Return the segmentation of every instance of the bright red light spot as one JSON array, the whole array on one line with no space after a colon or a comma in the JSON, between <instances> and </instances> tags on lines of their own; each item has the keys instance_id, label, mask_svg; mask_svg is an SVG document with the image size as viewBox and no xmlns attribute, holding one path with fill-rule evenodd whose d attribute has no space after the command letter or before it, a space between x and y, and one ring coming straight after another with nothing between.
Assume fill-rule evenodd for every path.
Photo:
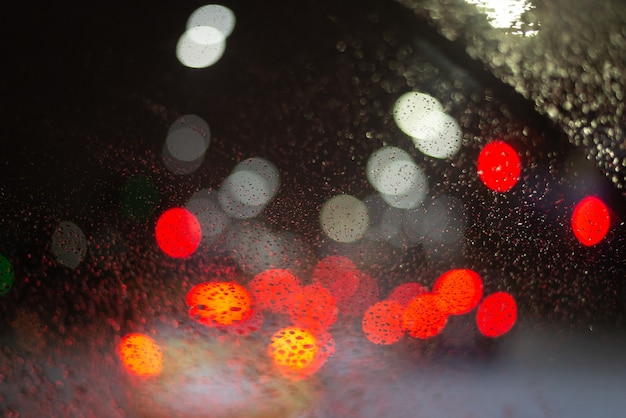
<instances>
[{"instance_id":1,"label":"bright red light spot","mask_svg":"<svg viewBox=\"0 0 626 418\"><path fill-rule=\"evenodd\" d=\"M517 306L513 297L509 294L505 292L497 292L486 297L480 305L477 311L476 320L477 326L480 332L487 337L498 337L509 331L515 323L517 318Z\"/></svg>"},{"instance_id":2,"label":"bright red light spot","mask_svg":"<svg viewBox=\"0 0 626 418\"><path fill-rule=\"evenodd\" d=\"M247 319L252 313L252 298L249 292L242 286L233 282L209 282L196 285L189 291L186 297L186 303L189 308L189 314L191 318L198 322L209 326L230 325L237 321L242 321Z\"/></svg>"},{"instance_id":3,"label":"bright red light spot","mask_svg":"<svg viewBox=\"0 0 626 418\"><path fill-rule=\"evenodd\" d=\"M425 293L414 298L409 304L405 310L403 316L403 328L409 332L409 335L415 338L426 339L435 336L441 332L447 323L447 314L441 310L440 305L439 297L431 293Z\"/></svg>"},{"instance_id":4,"label":"bright red light spot","mask_svg":"<svg viewBox=\"0 0 626 418\"><path fill-rule=\"evenodd\" d=\"M337 310L335 300L328 290L317 284L312 285L304 286L300 291L295 293L290 299L289 308L289 315L292 322L295 326L308 329L314 332L320 332L325 330L337 320Z\"/></svg>"},{"instance_id":5,"label":"bright red light spot","mask_svg":"<svg viewBox=\"0 0 626 418\"><path fill-rule=\"evenodd\" d=\"M360 272L351 260L342 256L328 256L318 262L313 272L313 280L319 283L330 291L330 292L335 299L338 306L340 306L352 297L358 288Z\"/></svg>"},{"instance_id":6,"label":"bright red light spot","mask_svg":"<svg viewBox=\"0 0 626 418\"><path fill-rule=\"evenodd\" d=\"M600 242L607 235L610 225L610 217L608 208L602 200L594 196L590 196L581 200L576 206L572 215L572 227L574 234L580 243L586 246L592 246Z\"/></svg>"},{"instance_id":7,"label":"bright red light spot","mask_svg":"<svg viewBox=\"0 0 626 418\"><path fill-rule=\"evenodd\" d=\"M482 298L483 294L483 283L481 277L474 271L467 269L456 269L445 272L437 279L433 287L433 293L439 296L440 309L451 315L458 315L467 313L476 307Z\"/></svg>"},{"instance_id":8,"label":"bright red light spot","mask_svg":"<svg viewBox=\"0 0 626 418\"><path fill-rule=\"evenodd\" d=\"M163 355L160 347L153 339L146 335L138 333L132 333L126 335L119 344L118 349L118 356L128 371L139 376L147 377L150 376L156 376L161 373L163 365Z\"/></svg>"},{"instance_id":9,"label":"bright red light spot","mask_svg":"<svg viewBox=\"0 0 626 418\"><path fill-rule=\"evenodd\" d=\"M172 257L177 258L186 258L193 254L199 246L201 239L201 226L196 217L187 210L183 208L171 208L163 213L158 219L155 230L156 239L157 243L163 252Z\"/></svg>"},{"instance_id":10,"label":"bright red light spot","mask_svg":"<svg viewBox=\"0 0 626 418\"><path fill-rule=\"evenodd\" d=\"M256 275L248 284L248 288L255 299L257 308L262 310L266 310L279 313L287 313L289 304L289 299L293 294L301 289L300 280L288 270L284 269L270 269Z\"/></svg>"},{"instance_id":11,"label":"bright red light spot","mask_svg":"<svg viewBox=\"0 0 626 418\"><path fill-rule=\"evenodd\" d=\"M427 288L418 283L410 282L408 283L404 283L395 287L388 296L386 300L394 301L405 307L417 296L428 292Z\"/></svg>"},{"instance_id":12,"label":"bright red light spot","mask_svg":"<svg viewBox=\"0 0 626 418\"><path fill-rule=\"evenodd\" d=\"M479 177L488 188L500 192L505 192L509 190L516 184L520 177L521 169L521 163L518 155L514 148L502 141L494 141L484 146L479 154L477 168Z\"/></svg>"},{"instance_id":13,"label":"bright red light spot","mask_svg":"<svg viewBox=\"0 0 626 418\"><path fill-rule=\"evenodd\" d=\"M398 342L404 335L403 321L404 307L398 303L393 301L385 300L372 305L365 313L362 320L362 324L363 330L367 338L372 342L376 344L388 345Z\"/></svg>"}]
</instances>

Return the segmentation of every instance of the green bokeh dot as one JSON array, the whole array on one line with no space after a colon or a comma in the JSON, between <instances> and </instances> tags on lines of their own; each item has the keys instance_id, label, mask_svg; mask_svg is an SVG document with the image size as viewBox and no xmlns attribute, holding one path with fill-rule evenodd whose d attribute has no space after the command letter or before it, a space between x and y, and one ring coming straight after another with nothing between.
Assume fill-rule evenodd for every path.
<instances>
[{"instance_id":1,"label":"green bokeh dot","mask_svg":"<svg viewBox=\"0 0 626 418\"><path fill-rule=\"evenodd\" d=\"M126 217L136 221L145 221L151 217L158 206L159 198L159 192L157 187L152 179L144 175L134 175L127 180L120 193L121 207L122 211Z\"/></svg>"},{"instance_id":2,"label":"green bokeh dot","mask_svg":"<svg viewBox=\"0 0 626 418\"><path fill-rule=\"evenodd\" d=\"M12 287L14 279L14 275L13 268L10 262L4 256L0 255L0 296L4 295L8 293Z\"/></svg>"}]
</instances>

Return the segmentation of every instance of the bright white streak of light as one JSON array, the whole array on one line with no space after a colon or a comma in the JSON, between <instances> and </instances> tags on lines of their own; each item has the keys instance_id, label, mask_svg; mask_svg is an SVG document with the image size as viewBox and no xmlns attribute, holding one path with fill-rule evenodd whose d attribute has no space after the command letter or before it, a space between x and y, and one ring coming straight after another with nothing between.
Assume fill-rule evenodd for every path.
<instances>
[{"instance_id":1,"label":"bright white streak of light","mask_svg":"<svg viewBox=\"0 0 626 418\"><path fill-rule=\"evenodd\" d=\"M508 29L521 29L520 18L524 13L532 8L532 4L527 0L466 0L468 3L476 5L479 10L487 15L488 20L491 26L495 28ZM534 35L538 32L536 31L527 31L523 34L528 35ZM520 32L513 32L516 34L522 34L521 30Z\"/></svg>"}]
</instances>

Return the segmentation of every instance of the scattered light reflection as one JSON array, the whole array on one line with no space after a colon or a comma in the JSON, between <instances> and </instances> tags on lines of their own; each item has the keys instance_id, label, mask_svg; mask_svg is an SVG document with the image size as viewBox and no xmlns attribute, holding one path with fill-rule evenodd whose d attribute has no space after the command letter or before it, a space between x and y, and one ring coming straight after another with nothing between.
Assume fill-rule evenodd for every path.
<instances>
[{"instance_id":1,"label":"scattered light reflection","mask_svg":"<svg viewBox=\"0 0 626 418\"><path fill-rule=\"evenodd\" d=\"M324 203L320 212L320 225L323 231L328 237L337 242L348 243L356 241L364 235L369 225L369 217L367 209L364 203L355 197L348 195L338 195L331 198Z\"/></svg>"},{"instance_id":2,"label":"scattered light reflection","mask_svg":"<svg viewBox=\"0 0 626 418\"><path fill-rule=\"evenodd\" d=\"M597 244L602 241L608 232L610 227L610 216L609 211L605 203L597 197L593 196L588 196L577 203L572 214L571 224L574 235L580 243L586 246L592 246Z\"/></svg>"},{"instance_id":3,"label":"scattered light reflection","mask_svg":"<svg viewBox=\"0 0 626 418\"><path fill-rule=\"evenodd\" d=\"M76 268L83 260L87 251L87 239L81 228L74 223L68 221L64 221L59 223L52 236L51 251L59 263L67 267Z\"/></svg>"}]
</instances>

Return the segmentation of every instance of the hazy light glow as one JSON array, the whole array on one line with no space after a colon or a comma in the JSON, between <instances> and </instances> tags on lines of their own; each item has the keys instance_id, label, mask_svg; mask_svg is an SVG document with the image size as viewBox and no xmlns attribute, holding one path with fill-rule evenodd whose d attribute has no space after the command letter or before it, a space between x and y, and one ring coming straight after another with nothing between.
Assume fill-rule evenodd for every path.
<instances>
[{"instance_id":1,"label":"hazy light glow","mask_svg":"<svg viewBox=\"0 0 626 418\"><path fill-rule=\"evenodd\" d=\"M610 225L610 213L605 203L597 197L593 196L588 196L580 201L575 207L572 216L571 224L574 235L580 243L586 246L592 246L601 242L609 231Z\"/></svg>"},{"instance_id":2,"label":"hazy light glow","mask_svg":"<svg viewBox=\"0 0 626 418\"><path fill-rule=\"evenodd\" d=\"M86 254L87 248L87 240L81 228L72 222L66 221L62 221L57 227L52 236L51 252L53 253L59 263L67 267L76 268L83 260Z\"/></svg>"},{"instance_id":3,"label":"hazy light glow","mask_svg":"<svg viewBox=\"0 0 626 418\"><path fill-rule=\"evenodd\" d=\"M185 207L188 211L194 215L200 224L202 235L202 244L208 244L214 242L224 233L230 224L230 218L224 213L219 204L218 200L217 193L208 189L201 189L190 198Z\"/></svg>"},{"instance_id":4,"label":"hazy light glow","mask_svg":"<svg viewBox=\"0 0 626 418\"><path fill-rule=\"evenodd\" d=\"M490 189L499 192L506 192L513 188L519 180L521 171L521 161L515 149L503 141L496 140L484 146L479 154L477 164L477 174L484 184Z\"/></svg>"},{"instance_id":5,"label":"hazy light glow","mask_svg":"<svg viewBox=\"0 0 626 418\"><path fill-rule=\"evenodd\" d=\"M313 281L320 284L325 288L329 290L338 305L352 298L359 286L359 277L360 273L353 262L344 256L332 255L324 258L317 263L312 273Z\"/></svg>"},{"instance_id":6,"label":"hazy light glow","mask_svg":"<svg viewBox=\"0 0 626 418\"><path fill-rule=\"evenodd\" d=\"M203 161L206 152L210 144L211 136L211 132L208 123L198 115L190 114L181 117L173 122L168 131L163 149L163 160L166 166L172 173L182 175L190 174L199 168Z\"/></svg>"},{"instance_id":7,"label":"hazy light glow","mask_svg":"<svg viewBox=\"0 0 626 418\"><path fill-rule=\"evenodd\" d=\"M278 192L280 185L280 176L277 168L270 162L261 158L255 157L243 161L236 165L229 176L225 179L220 187L218 198L223 210L231 217L241 219L251 218L259 215Z\"/></svg>"},{"instance_id":8,"label":"hazy light glow","mask_svg":"<svg viewBox=\"0 0 626 418\"><path fill-rule=\"evenodd\" d=\"M414 282L410 282L408 283L404 283L397 286L391 291L387 298L387 300L393 301L398 303L404 307L406 307L415 297L428 292L428 289L424 286L418 283Z\"/></svg>"},{"instance_id":9,"label":"hazy light glow","mask_svg":"<svg viewBox=\"0 0 626 418\"><path fill-rule=\"evenodd\" d=\"M236 18L231 9L221 5L212 4L203 6L195 10L188 19L186 27L190 29L194 27L209 27L214 28L220 32L224 38L228 37L232 32L236 23Z\"/></svg>"},{"instance_id":10,"label":"hazy light glow","mask_svg":"<svg viewBox=\"0 0 626 418\"><path fill-rule=\"evenodd\" d=\"M162 372L163 366L163 354L159 345L153 339L146 335L138 333L132 333L124 336L118 347L118 355L123 364L128 371L133 374L144 377L157 376Z\"/></svg>"},{"instance_id":11,"label":"hazy light glow","mask_svg":"<svg viewBox=\"0 0 626 418\"><path fill-rule=\"evenodd\" d=\"M479 330L484 336L493 338L498 337L510 331L517 319L517 306L515 300L509 293L503 292L496 292L486 297L481 303L477 311L476 318L476 323Z\"/></svg>"},{"instance_id":12,"label":"hazy light glow","mask_svg":"<svg viewBox=\"0 0 626 418\"><path fill-rule=\"evenodd\" d=\"M185 258L191 256L196 250L200 244L202 233L200 224L194 215L184 208L171 208L164 212L158 219L155 229L155 236L158 245L164 253L174 258Z\"/></svg>"},{"instance_id":13,"label":"hazy light glow","mask_svg":"<svg viewBox=\"0 0 626 418\"><path fill-rule=\"evenodd\" d=\"M291 296L302 289L300 279L287 269L268 269L256 275L248 284L248 288L255 300L257 309L280 313L288 313L289 304Z\"/></svg>"},{"instance_id":14,"label":"hazy light glow","mask_svg":"<svg viewBox=\"0 0 626 418\"><path fill-rule=\"evenodd\" d=\"M424 199L428 185L427 177L423 170L417 166L410 155L402 149L395 147L384 147L372 153L368 159L366 170L366 174L369 182L380 194L387 204L397 208L406 209L416 207Z\"/></svg>"},{"instance_id":15,"label":"hazy light glow","mask_svg":"<svg viewBox=\"0 0 626 418\"><path fill-rule=\"evenodd\" d=\"M315 332L319 332L326 331L330 326L336 322L338 313L334 297L329 291L319 284L306 285L298 292L292 295L289 305L289 315L292 323L296 326L308 329Z\"/></svg>"},{"instance_id":16,"label":"hazy light glow","mask_svg":"<svg viewBox=\"0 0 626 418\"><path fill-rule=\"evenodd\" d=\"M365 234L369 225L369 217L366 205L355 197L348 195L337 195L326 201L321 208L320 217L320 225L325 234L334 241L346 243L357 241Z\"/></svg>"}]
</instances>

